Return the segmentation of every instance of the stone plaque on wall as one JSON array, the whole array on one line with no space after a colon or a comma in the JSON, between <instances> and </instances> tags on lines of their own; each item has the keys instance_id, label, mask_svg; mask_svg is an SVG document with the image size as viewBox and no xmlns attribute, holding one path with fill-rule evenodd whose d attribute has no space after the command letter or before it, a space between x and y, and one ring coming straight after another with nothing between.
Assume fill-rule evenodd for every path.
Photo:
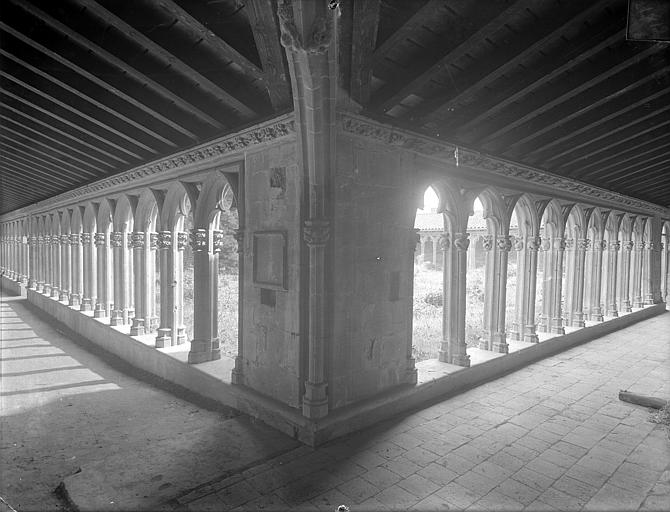
<instances>
[{"instance_id":1,"label":"stone plaque on wall","mask_svg":"<svg viewBox=\"0 0 670 512\"><path fill-rule=\"evenodd\" d=\"M254 283L268 287L285 290L287 281L287 248L286 233L282 231L258 231L253 234L253 275Z\"/></svg>"}]
</instances>

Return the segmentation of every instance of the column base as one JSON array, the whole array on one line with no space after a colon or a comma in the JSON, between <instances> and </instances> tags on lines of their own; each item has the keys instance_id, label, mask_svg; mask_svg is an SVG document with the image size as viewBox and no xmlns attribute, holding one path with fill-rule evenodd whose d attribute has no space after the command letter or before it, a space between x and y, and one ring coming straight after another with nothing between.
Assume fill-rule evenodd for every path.
<instances>
[{"instance_id":1,"label":"column base","mask_svg":"<svg viewBox=\"0 0 670 512\"><path fill-rule=\"evenodd\" d=\"M74 294L70 294L68 305L74 307L79 307L81 303L80 302L80 298L79 294L73 293Z\"/></svg>"},{"instance_id":2,"label":"column base","mask_svg":"<svg viewBox=\"0 0 670 512\"><path fill-rule=\"evenodd\" d=\"M145 332L148 333L152 333L157 332L159 325L159 318L155 316L150 316L152 317L145 318Z\"/></svg>"},{"instance_id":3,"label":"column base","mask_svg":"<svg viewBox=\"0 0 670 512\"><path fill-rule=\"evenodd\" d=\"M303 416L312 419L324 418L328 413L327 383L313 384L307 381L305 384L305 394L303 398Z\"/></svg>"},{"instance_id":4,"label":"column base","mask_svg":"<svg viewBox=\"0 0 670 512\"><path fill-rule=\"evenodd\" d=\"M69 302L69 293L66 291L60 291L59 298L57 299L61 302Z\"/></svg>"},{"instance_id":5,"label":"column base","mask_svg":"<svg viewBox=\"0 0 670 512\"><path fill-rule=\"evenodd\" d=\"M122 310L112 310L110 318L110 325L115 326L123 325L125 324L124 311Z\"/></svg>"},{"instance_id":6,"label":"column base","mask_svg":"<svg viewBox=\"0 0 670 512\"><path fill-rule=\"evenodd\" d=\"M448 342L444 340L441 343L440 349L438 353L438 360L441 362L449 363L450 359L448 347Z\"/></svg>"},{"instance_id":7,"label":"column base","mask_svg":"<svg viewBox=\"0 0 670 512\"><path fill-rule=\"evenodd\" d=\"M509 346L506 341L506 337L505 333L496 333L494 336L491 349L493 352L506 354L509 353Z\"/></svg>"},{"instance_id":8,"label":"column base","mask_svg":"<svg viewBox=\"0 0 670 512\"><path fill-rule=\"evenodd\" d=\"M43 293L48 296L51 296L51 285L45 283L43 287ZM21 281L16 281L19 282Z\"/></svg>"},{"instance_id":9,"label":"column base","mask_svg":"<svg viewBox=\"0 0 670 512\"><path fill-rule=\"evenodd\" d=\"M163 348L167 347L172 346L172 329L168 327L169 328L162 328L158 327L157 334L155 341L155 348Z\"/></svg>"},{"instance_id":10,"label":"column base","mask_svg":"<svg viewBox=\"0 0 670 512\"><path fill-rule=\"evenodd\" d=\"M615 309L611 309L606 312L606 316L611 317L618 317L618 311Z\"/></svg>"},{"instance_id":11,"label":"column base","mask_svg":"<svg viewBox=\"0 0 670 512\"><path fill-rule=\"evenodd\" d=\"M51 293L51 297L55 299L58 299L60 295L60 290L56 287L52 287Z\"/></svg>"},{"instance_id":12,"label":"column base","mask_svg":"<svg viewBox=\"0 0 670 512\"><path fill-rule=\"evenodd\" d=\"M36 287L36 283L32 278L28 280L28 288L32 290L34 290Z\"/></svg>"},{"instance_id":13,"label":"column base","mask_svg":"<svg viewBox=\"0 0 670 512\"><path fill-rule=\"evenodd\" d=\"M105 305L101 303L97 302L94 309L93 314L94 318L99 318L106 317L107 315L107 311Z\"/></svg>"},{"instance_id":14,"label":"column base","mask_svg":"<svg viewBox=\"0 0 670 512\"><path fill-rule=\"evenodd\" d=\"M83 298L81 303L80 310L81 311L92 311L93 309L93 302L91 298Z\"/></svg>"},{"instance_id":15,"label":"column base","mask_svg":"<svg viewBox=\"0 0 670 512\"><path fill-rule=\"evenodd\" d=\"M451 358L451 364L452 364L464 367L470 367L470 356L466 354L456 354L458 355L453 355Z\"/></svg>"},{"instance_id":16,"label":"column base","mask_svg":"<svg viewBox=\"0 0 670 512\"><path fill-rule=\"evenodd\" d=\"M145 334L145 330L144 319L138 318L133 318L133 319L130 331L130 336L137 336Z\"/></svg>"},{"instance_id":17,"label":"column base","mask_svg":"<svg viewBox=\"0 0 670 512\"><path fill-rule=\"evenodd\" d=\"M585 327L585 323L583 319L575 319L571 322L571 326L574 327L582 328Z\"/></svg>"},{"instance_id":18,"label":"column base","mask_svg":"<svg viewBox=\"0 0 670 512\"><path fill-rule=\"evenodd\" d=\"M35 291L39 293L43 293L44 287L44 283L42 282L37 282L35 286Z\"/></svg>"},{"instance_id":19,"label":"column base","mask_svg":"<svg viewBox=\"0 0 670 512\"><path fill-rule=\"evenodd\" d=\"M415 359L411 357L408 359L407 368L405 374L405 383L412 384L416 384L418 381L418 372L415 366Z\"/></svg>"},{"instance_id":20,"label":"column base","mask_svg":"<svg viewBox=\"0 0 670 512\"><path fill-rule=\"evenodd\" d=\"M523 337L523 342L535 343L539 343L539 338L537 335L535 325L529 325L525 326Z\"/></svg>"},{"instance_id":21,"label":"column base","mask_svg":"<svg viewBox=\"0 0 670 512\"><path fill-rule=\"evenodd\" d=\"M242 385L244 384L243 365L243 358L239 355L235 357L235 365L232 371L231 376L231 380L232 384Z\"/></svg>"},{"instance_id":22,"label":"column base","mask_svg":"<svg viewBox=\"0 0 670 512\"><path fill-rule=\"evenodd\" d=\"M218 337L211 340L191 340L191 349L188 355L188 363L192 364L196 364L208 361L217 360L221 358Z\"/></svg>"}]
</instances>

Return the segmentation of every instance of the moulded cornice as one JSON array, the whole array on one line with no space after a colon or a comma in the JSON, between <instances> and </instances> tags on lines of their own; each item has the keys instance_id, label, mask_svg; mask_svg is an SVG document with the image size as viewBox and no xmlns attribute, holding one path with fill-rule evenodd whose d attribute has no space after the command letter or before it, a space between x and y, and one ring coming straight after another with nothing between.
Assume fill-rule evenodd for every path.
<instances>
[{"instance_id":1,"label":"moulded cornice","mask_svg":"<svg viewBox=\"0 0 670 512\"><path fill-rule=\"evenodd\" d=\"M495 157L451 143L438 140L413 132L350 113L339 113L339 129L345 133L441 160L467 167L489 174L521 180L567 193L573 198L577 195L583 196L583 202L588 204L590 199L617 205L622 209L631 209L658 214L665 218L670 216L670 209L569 178L562 177L551 173Z\"/></svg>"},{"instance_id":2,"label":"moulded cornice","mask_svg":"<svg viewBox=\"0 0 670 512\"><path fill-rule=\"evenodd\" d=\"M170 171L218 160L222 157L239 153L261 144L271 143L275 141L296 134L294 113L290 113L235 133L224 136L215 140L132 169L72 190L45 200L8 213L2 217L7 219L36 212L87 199L103 192L153 176L159 176Z\"/></svg>"}]
</instances>

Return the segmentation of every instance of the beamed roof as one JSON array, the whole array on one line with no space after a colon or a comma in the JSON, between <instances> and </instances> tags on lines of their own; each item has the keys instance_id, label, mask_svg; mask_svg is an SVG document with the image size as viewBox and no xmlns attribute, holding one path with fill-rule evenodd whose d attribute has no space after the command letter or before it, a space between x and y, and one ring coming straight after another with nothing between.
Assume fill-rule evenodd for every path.
<instances>
[{"instance_id":1,"label":"beamed roof","mask_svg":"<svg viewBox=\"0 0 670 512\"><path fill-rule=\"evenodd\" d=\"M366 116L462 146L666 206L670 206L670 44L626 40L628 0L573 2L548 0L341 0L339 47L340 83ZM2 175L1 214L213 139L292 109L290 81L276 13L277 0L4 0L0 14L0 168Z\"/></svg>"}]
</instances>

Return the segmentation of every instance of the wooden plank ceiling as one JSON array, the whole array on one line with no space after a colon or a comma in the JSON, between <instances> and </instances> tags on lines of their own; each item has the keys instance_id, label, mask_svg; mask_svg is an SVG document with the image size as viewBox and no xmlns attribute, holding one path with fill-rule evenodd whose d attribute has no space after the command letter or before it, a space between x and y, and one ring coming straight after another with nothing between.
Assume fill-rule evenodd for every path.
<instances>
[{"instance_id":1,"label":"wooden plank ceiling","mask_svg":"<svg viewBox=\"0 0 670 512\"><path fill-rule=\"evenodd\" d=\"M627 0L595 0L587 2L537 0L340 0L340 76L342 83L365 115L468 147L670 207L670 44L626 41ZM275 0L3 0L0 18L0 214L233 131L292 109L290 83L276 17Z\"/></svg>"}]
</instances>

